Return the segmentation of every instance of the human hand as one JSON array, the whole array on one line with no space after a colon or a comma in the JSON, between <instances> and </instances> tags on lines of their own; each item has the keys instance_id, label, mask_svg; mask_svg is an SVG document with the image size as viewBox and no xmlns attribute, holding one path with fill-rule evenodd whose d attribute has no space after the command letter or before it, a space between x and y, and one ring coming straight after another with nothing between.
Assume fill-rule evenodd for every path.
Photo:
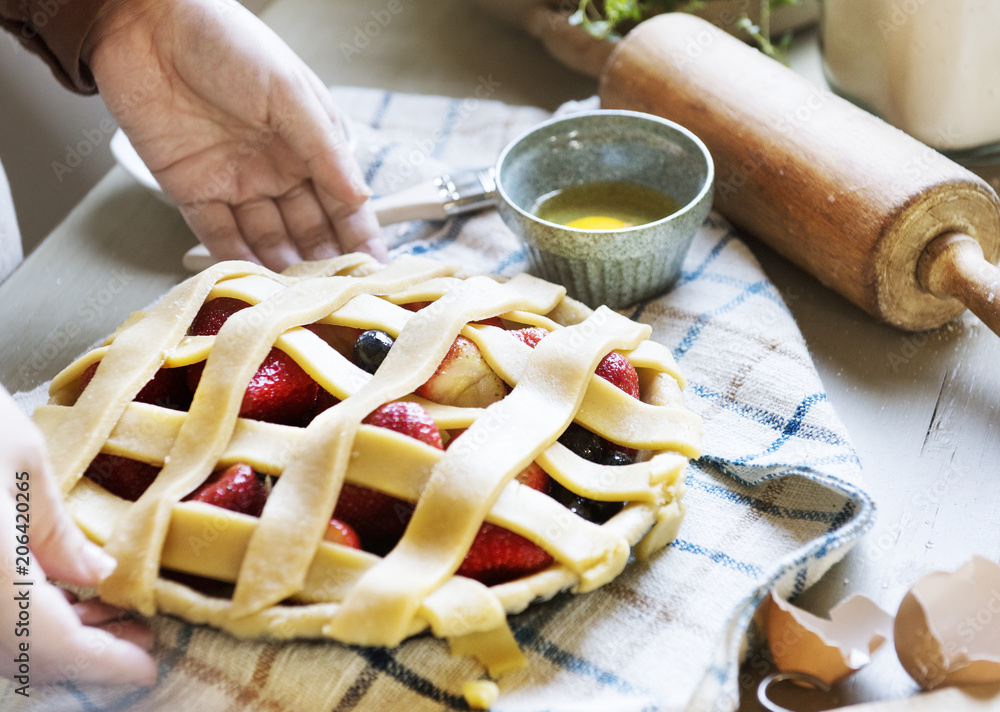
<instances>
[{"instance_id":1,"label":"human hand","mask_svg":"<svg viewBox=\"0 0 1000 712\"><path fill-rule=\"evenodd\" d=\"M580 26L570 24L569 17L580 6L576 0L476 0L476 4L484 11L506 22L520 27L539 40L550 55L561 63L587 76L598 77L614 46L612 42L594 37Z\"/></svg>"},{"instance_id":2,"label":"human hand","mask_svg":"<svg viewBox=\"0 0 1000 712\"><path fill-rule=\"evenodd\" d=\"M116 562L82 534L65 511L40 432L22 413L4 389L0 388L0 532L0 673L7 678L25 674L18 659L25 664L30 684L53 681L154 684L157 674L155 661L145 651L152 645L152 634L122 611L95 599L82 602L48 582L46 576L78 586L94 586L114 569ZM31 552L23 557L19 548L27 540ZM24 565L23 558L29 559L26 575L17 568Z\"/></svg>"},{"instance_id":3,"label":"human hand","mask_svg":"<svg viewBox=\"0 0 1000 712\"><path fill-rule=\"evenodd\" d=\"M96 21L84 44L83 54L105 103L161 186L178 205L191 229L216 258L255 260L277 271L302 259L321 259L360 249L384 261L387 257L373 210L366 201L370 192L350 151L336 108L323 82L267 26L233 0L112 0Z\"/></svg>"}]
</instances>

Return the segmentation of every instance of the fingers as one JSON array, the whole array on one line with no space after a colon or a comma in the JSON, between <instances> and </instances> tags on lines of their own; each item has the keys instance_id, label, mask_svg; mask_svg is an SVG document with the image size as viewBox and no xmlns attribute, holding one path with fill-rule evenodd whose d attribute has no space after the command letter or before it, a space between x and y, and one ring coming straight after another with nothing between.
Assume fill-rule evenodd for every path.
<instances>
[{"instance_id":1,"label":"fingers","mask_svg":"<svg viewBox=\"0 0 1000 712\"><path fill-rule=\"evenodd\" d=\"M276 271L280 271L302 259L292 243L280 210L274 200L265 198L246 202L234 208L233 213L236 223L245 242L250 249L264 265Z\"/></svg>"},{"instance_id":2,"label":"fingers","mask_svg":"<svg viewBox=\"0 0 1000 712\"><path fill-rule=\"evenodd\" d=\"M306 165L321 202L328 215L332 217L346 208L350 210L362 204L372 194L352 153L337 112L328 91L311 70L303 66L301 78L307 86L295 84L288 89L291 95L287 103L291 111L288 121L283 123L280 133L292 150Z\"/></svg>"},{"instance_id":3,"label":"fingers","mask_svg":"<svg viewBox=\"0 0 1000 712\"><path fill-rule=\"evenodd\" d=\"M131 618L129 614L121 609L95 598L80 602L74 602L72 606L74 612L84 626L99 627L110 633L115 637L128 642L144 650L149 650L154 642L154 636L148 627Z\"/></svg>"},{"instance_id":4,"label":"fingers","mask_svg":"<svg viewBox=\"0 0 1000 712\"><path fill-rule=\"evenodd\" d=\"M337 236L310 183L304 182L277 200L282 216L290 234L303 258L315 260L330 258L351 250L342 239L338 244Z\"/></svg>"},{"instance_id":5,"label":"fingers","mask_svg":"<svg viewBox=\"0 0 1000 712\"><path fill-rule=\"evenodd\" d=\"M380 261L384 262L388 261L388 252L382 239L378 222L373 208L370 203L365 203L354 212L335 219L334 224L340 243L345 252L359 251L368 253Z\"/></svg>"},{"instance_id":6,"label":"fingers","mask_svg":"<svg viewBox=\"0 0 1000 712\"><path fill-rule=\"evenodd\" d=\"M119 610L103 604L88 602L71 606L54 586L45 583L43 579L33 590L31 626L32 679L52 681L66 680L84 682L151 685L156 682L157 672L156 662L145 650L152 645L152 634ZM88 619L100 620L98 626L86 625L77 614L80 608Z\"/></svg>"},{"instance_id":7,"label":"fingers","mask_svg":"<svg viewBox=\"0 0 1000 712\"><path fill-rule=\"evenodd\" d=\"M152 684L156 678L156 663L145 650L152 644L151 634L120 611L100 602L71 604L63 592L48 582L34 546L38 528L31 526L31 553L21 556L13 525L16 515L15 501L7 488L0 488L0 522L11 524L0 528L0 581L5 582L3 596L18 603L0 607L0 674L8 677L17 673L15 655L22 642L30 642L32 682L71 680L121 684L125 683ZM101 627L88 627L75 610L80 611L85 620L97 623ZM36 489L32 489L30 502L34 505ZM28 635L17 634L18 629L27 629ZM22 569L24 558L29 564Z\"/></svg>"},{"instance_id":8,"label":"fingers","mask_svg":"<svg viewBox=\"0 0 1000 712\"><path fill-rule=\"evenodd\" d=\"M213 256L220 260L244 260L261 263L244 240L232 211L227 204L214 202L203 205L181 205L180 209L183 217L199 240Z\"/></svg>"},{"instance_id":9,"label":"fingers","mask_svg":"<svg viewBox=\"0 0 1000 712\"><path fill-rule=\"evenodd\" d=\"M58 484L45 451L44 441L36 426L22 413L9 395L0 388L0 421L5 423L0 440L0 450L9 458L15 455L11 474L3 473L12 480L4 494L10 510L9 517L0 521L18 522L26 524L30 532L30 547L39 564L55 579L82 586L95 585L113 571L116 561L87 539L71 519L63 504ZM26 510L15 513L12 498L18 492L19 498Z\"/></svg>"},{"instance_id":10,"label":"fingers","mask_svg":"<svg viewBox=\"0 0 1000 712\"><path fill-rule=\"evenodd\" d=\"M259 263L275 271L280 271L302 259L320 260L355 251L365 252L384 262L388 256L373 208L367 202L354 210L336 202L336 212L332 220L310 182L305 181L275 200L267 198L249 201L231 209L220 202L198 207L182 206L182 214L199 239L218 260L241 259Z\"/></svg>"}]
</instances>

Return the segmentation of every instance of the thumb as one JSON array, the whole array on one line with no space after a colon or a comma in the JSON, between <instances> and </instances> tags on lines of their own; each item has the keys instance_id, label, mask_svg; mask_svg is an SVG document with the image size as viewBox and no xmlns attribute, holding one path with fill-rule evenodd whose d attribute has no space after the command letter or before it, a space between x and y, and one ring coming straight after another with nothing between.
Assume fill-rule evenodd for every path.
<instances>
[{"instance_id":1,"label":"thumb","mask_svg":"<svg viewBox=\"0 0 1000 712\"><path fill-rule=\"evenodd\" d=\"M32 553L49 576L59 581L82 586L94 586L112 573L117 564L115 560L87 538L72 520L61 499L58 486L47 459L28 472L33 480L30 484L31 544Z\"/></svg>"},{"instance_id":2,"label":"thumb","mask_svg":"<svg viewBox=\"0 0 1000 712\"><path fill-rule=\"evenodd\" d=\"M25 416L6 392L0 389L0 419L4 424L4 431L0 438L0 448L8 454L4 464L13 465L11 494L18 502L18 521L27 525L32 553L44 570L55 579L82 586L93 586L112 572L116 565L115 560L86 538L70 517L62 501L60 490L46 452L44 438L34 423Z\"/></svg>"}]
</instances>

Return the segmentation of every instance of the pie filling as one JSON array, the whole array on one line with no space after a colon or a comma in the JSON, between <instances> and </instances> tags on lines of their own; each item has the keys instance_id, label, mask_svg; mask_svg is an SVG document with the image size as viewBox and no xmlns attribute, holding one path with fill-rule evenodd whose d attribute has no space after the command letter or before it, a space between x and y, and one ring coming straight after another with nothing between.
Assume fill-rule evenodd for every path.
<instances>
[{"instance_id":1,"label":"pie filling","mask_svg":"<svg viewBox=\"0 0 1000 712\"><path fill-rule=\"evenodd\" d=\"M648 339L651 330L603 307L593 311L565 296L565 289L524 274L503 282L422 258L404 257L384 267L361 254L274 272L243 262L221 263L179 285L147 312L134 313L102 346L80 357L52 381L50 403L35 410L71 512L87 535L119 560L118 569L98 588L102 599L150 615L159 610L243 636L328 637L352 644L393 646L425 629L450 640L455 654L475 654L494 675L523 663L505 616L564 590L587 592L617 577L633 552L645 558L674 539L683 515L683 471L700 446L701 422L683 405L681 377L668 350Z\"/></svg>"}]
</instances>

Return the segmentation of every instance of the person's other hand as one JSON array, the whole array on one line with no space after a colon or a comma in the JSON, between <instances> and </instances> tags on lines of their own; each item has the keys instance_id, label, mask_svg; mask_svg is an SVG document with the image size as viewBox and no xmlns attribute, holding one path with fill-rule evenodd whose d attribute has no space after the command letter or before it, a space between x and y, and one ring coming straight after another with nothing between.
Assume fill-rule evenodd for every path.
<instances>
[{"instance_id":1,"label":"person's other hand","mask_svg":"<svg viewBox=\"0 0 1000 712\"><path fill-rule=\"evenodd\" d=\"M94 586L114 569L115 561L83 536L65 510L46 454L43 438L33 423L23 415L4 389L0 388L0 533L0 675L15 679L26 672L30 683L65 681L152 685L157 677L156 663L146 651L152 645L152 633L121 610L94 599L82 602L48 582L46 576L78 586Z\"/></svg>"},{"instance_id":2,"label":"person's other hand","mask_svg":"<svg viewBox=\"0 0 1000 712\"><path fill-rule=\"evenodd\" d=\"M93 26L82 51L106 105L167 194L173 198L194 233L217 259L251 259L277 271L302 259L322 259L357 250L387 259L373 211L366 201L370 192L351 153L329 91L303 61L262 22L233 0L112 0Z\"/></svg>"}]
</instances>

